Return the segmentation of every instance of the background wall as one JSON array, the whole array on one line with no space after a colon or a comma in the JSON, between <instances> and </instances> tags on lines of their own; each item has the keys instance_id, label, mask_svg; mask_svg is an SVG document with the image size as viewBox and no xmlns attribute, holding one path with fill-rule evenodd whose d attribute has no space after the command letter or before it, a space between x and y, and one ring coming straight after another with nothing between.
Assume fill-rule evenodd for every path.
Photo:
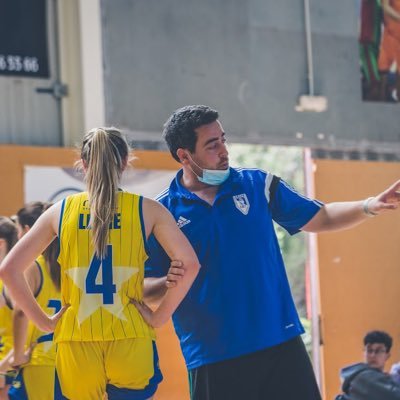
<instances>
[{"instance_id":1,"label":"background wall","mask_svg":"<svg viewBox=\"0 0 400 400\"><path fill-rule=\"evenodd\" d=\"M0 99L0 114L3 122L0 126L0 143L47 145L72 145L88 127L106 124L126 128L142 146L162 146L160 135L163 123L173 110L186 104L205 103L218 109L231 142L301 145L318 148L400 153L399 104L362 102L358 48L359 0L328 0L310 1L315 94L326 96L329 108L323 113L295 111L299 96L309 92L303 0L202 0L166 0L162 2L154 0L47 0L48 47L51 77L39 80L24 77L0 76L0 87L8 95ZM37 93L37 88L46 89L47 93Z\"/></svg>"},{"instance_id":2,"label":"background wall","mask_svg":"<svg viewBox=\"0 0 400 400\"><path fill-rule=\"evenodd\" d=\"M163 123L174 109L187 104L204 103L218 108L229 139L233 142L304 145L315 147L399 152L400 114L398 104L369 103L361 101L358 41L358 2L354 0L327 0L311 1L311 22L314 56L315 92L328 98L328 111L321 113L295 112L299 95L307 93L307 65L303 0L211 0L195 1L166 0L162 2L151 0L101 0L102 10L104 73L106 104L106 121L123 127L134 133L136 138L160 140L160 131Z\"/></svg>"},{"instance_id":3,"label":"background wall","mask_svg":"<svg viewBox=\"0 0 400 400\"><path fill-rule=\"evenodd\" d=\"M1 187L5 189L6 196L0 196L0 215L10 215L14 213L24 204L24 166L54 166L72 168L79 155L76 149L70 148L44 147L4 145L0 146L0 177ZM133 155L137 158L131 163L135 168L140 169L171 170L176 170L179 166L168 153L155 151L134 151Z\"/></svg>"},{"instance_id":4,"label":"background wall","mask_svg":"<svg viewBox=\"0 0 400 400\"><path fill-rule=\"evenodd\" d=\"M368 330L384 330L391 334L394 340L392 355L387 364L388 368L400 359L400 321L398 311L400 296L398 284L400 277L399 263L400 255L399 239L400 235L400 210L369 220L365 223L353 229L336 233L325 233L317 236L317 246L319 269L319 288L321 312L321 358L324 386L324 399L333 399L340 389L339 370L346 365L363 360L363 337ZM316 197L326 202L362 199L379 193L400 177L400 163L315 160L315 189Z\"/></svg>"}]
</instances>

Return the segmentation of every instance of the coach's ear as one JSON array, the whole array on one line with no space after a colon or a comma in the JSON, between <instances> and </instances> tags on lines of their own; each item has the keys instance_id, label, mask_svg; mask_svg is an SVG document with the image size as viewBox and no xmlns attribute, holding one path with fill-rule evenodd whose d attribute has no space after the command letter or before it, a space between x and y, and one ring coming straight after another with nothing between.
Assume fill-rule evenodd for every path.
<instances>
[{"instance_id":1,"label":"coach's ear","mask_svg":"<svg viewBox=\"0 0 400 400\"><path fill-rule=\"evenodd\" d=\"M182 148L178 148L176 153L179 160L181 164L185 165L189 162L189 158L187 152L189 151L187 150Z\"/></svg>"}]
</instances>

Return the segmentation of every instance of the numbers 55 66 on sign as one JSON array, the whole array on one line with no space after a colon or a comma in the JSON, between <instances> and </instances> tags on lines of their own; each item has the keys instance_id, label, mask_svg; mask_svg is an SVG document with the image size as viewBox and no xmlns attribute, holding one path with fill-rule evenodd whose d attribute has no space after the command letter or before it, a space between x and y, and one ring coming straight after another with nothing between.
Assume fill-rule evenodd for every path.
<instances>
[{"instance_id":1,"label":"numbers 55 66 on sign","mask_svg":"<svg viewBox=\"0 0 400 400\"><path fill-rule=\"evenodd\" d=\"M0 71L17 72L28 72L35 73L39 71L39 63L37 57L26 57L28 56L23 57L18 55L4 55L0 54Z\"/></svg>"}]
</instances>

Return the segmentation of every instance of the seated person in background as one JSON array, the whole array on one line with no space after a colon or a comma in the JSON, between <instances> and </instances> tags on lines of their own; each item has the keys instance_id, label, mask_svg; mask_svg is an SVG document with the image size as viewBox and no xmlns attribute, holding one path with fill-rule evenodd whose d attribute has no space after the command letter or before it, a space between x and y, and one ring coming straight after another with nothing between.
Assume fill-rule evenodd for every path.
<instances>
[{"instance_id":1,"label":"seated person in background","mask_svg":"<svg viewBox=\"0 0 400 400\"><path fill-rule=\"evenodd\" d=\"M365 336L363 340L364 346L364 358L365 362L369 367L377 369L383 372L385 368L386 361L390 358L390 351L392 347L393 341L392 337L387 333L383 331L369 331Z\"/></svg>"},{"instance_id":2,"label":"seated person in background","mask_svg":"<svg viewBox=\"0 0 400 400\"><path fill-rule=\"evenodd\" d=\"M348 366L342 369L340 374L342 382L342 389L344 393L336 397L336 400L400 400L400 385L393 380L390 375L384 372L386 362L390 356L390 352L393 341L390 335L382 331L372 331L367 333L364 339L364 363L359 363Z\"/></svg>"},{"instance_id":3,"label":"seated person in background","mask_svg":"<svg viewBox=\"0 0 400 400\"><path fill-rule=\"evenodd\" d=\"M390 371L390 374L393 380L400 384L400 362L393 364Z\"/></svg>"}]
</instances>

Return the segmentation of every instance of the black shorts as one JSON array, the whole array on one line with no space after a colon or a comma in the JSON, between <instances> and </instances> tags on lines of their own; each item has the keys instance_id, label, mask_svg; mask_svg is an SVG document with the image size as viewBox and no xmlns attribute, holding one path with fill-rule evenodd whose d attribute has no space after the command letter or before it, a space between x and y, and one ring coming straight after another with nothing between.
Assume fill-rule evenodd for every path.
<instances>
[{"instance_id":1,"label":"black shorts","mask_svg":"<svg viewBox=\"0 0 400 400\"><path fill-rule=\"evenodd\" d=\"M316 381L312 365L300 336L285 343L240 357L199 367L189 371L189 381L192 400L322 400Z\"/></svg>"}]
</instances>

